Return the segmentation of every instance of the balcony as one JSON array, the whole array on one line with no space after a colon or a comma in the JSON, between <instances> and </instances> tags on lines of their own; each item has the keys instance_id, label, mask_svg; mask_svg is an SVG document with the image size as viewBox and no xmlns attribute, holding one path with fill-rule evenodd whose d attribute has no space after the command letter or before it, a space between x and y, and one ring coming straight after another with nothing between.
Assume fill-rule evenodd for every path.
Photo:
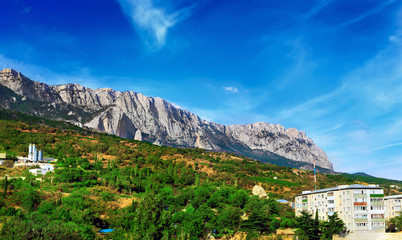
<instances>
[{"instance_id":1,"label":"balcony","mask_svg":"<svg viewBox=\"0 0 402 240\"><path fill-rule=\"evenodd\" d=\"M353 197L356 198L367 198L367 194L353 194Z\"/></svg>"},{"instance_id":2,"label":"balcony","mask_svg":"<svg viewBox=\"0 0 402 240\"><path fill-rule=\"evenodd\" d=\"M384 206L384 202L371 202L370 205L373 206Z\"/></svg>"},{"instance_id":3,"label":"balcony","mask_svg":"<svg viewBox=\"0 0 402 240\"><path fill-rule=\"evenodd\" d=\"M374 219L371 219L371 222L383 222L386 220L383 218L378 218Z\"/></svg>"},{"instance_id":4,"label":"balcony","mask_svg":"<svg viewBox=\"0 0 402 240\"><path fill-rule=\"evenodd\" d=\"M364 210L360 209L356 210L355 208L354 212L357 213L367 213L368 211L369 210Z\"/></svg>"},{"instance_id":5,"label":"balcony","mask_svg":"<svg viewBox=\"0 0 402 240\"><path fill-rule=\"evenodd\" d=\"M370 198L383 198L384 196L384 194L370 194Z\"/></svg>"},{"instance_id":6,"label":"balcony","mask_svg":"<svg viewBox=\"0 0 402 240\"><path fill-rule=\"evenodd\" d=\"M355 218L354 221L357 222L368 222L368 219L366 218Z\"/></svg>"},{"instance_id":7,"label":"balcony","mask_svg":"<svg viewBox=\"0 0 402 240\"><path fill-rule=\"evenodd\" d=\"M353 204L356 206L367 206L367 202L354 202Z\"/></svg>"}]
</instances>

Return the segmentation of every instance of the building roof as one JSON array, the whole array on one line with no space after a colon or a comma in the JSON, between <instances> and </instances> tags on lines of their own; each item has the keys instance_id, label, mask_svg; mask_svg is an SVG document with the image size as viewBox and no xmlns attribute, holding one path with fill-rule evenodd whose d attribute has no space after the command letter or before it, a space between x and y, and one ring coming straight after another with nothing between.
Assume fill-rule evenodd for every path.
<instances>
[{"instance_id":1,"label":"building roof","mask_svg":"<svg viewBox=\"0 0 402 240\"><path fill-rule=\"evenodd\" d=\"M116 230L114 229L102 229L98 231L101 233L110 233Z\"/></svg>"},{"instance_id":2,"label":"building roof","mask_svg":"<svg viewBox=\"0 0 402 240\"><path fill-rule=\"evenodd\" d=\"M390 195L392 196L388 196L384 197L384 200L393 199L402 199L402 195Z\"/></svg>"},{"instance_id":3,"label":"building roof","mask_svg":"<svg viewBox=\"0 0 402 240\"><path fill-rule=\"evenodd\" d=\"M312 191L304 191L300 194L296 195L297 196L314 194L319 193L323 193L333 191L343 190L348 189L382 189L381 187L374 185L369 185L353 184L351 185L342 185L335 187L323 189Z\"/></svg>"},{"instance_id":4,"label":"building roof","mask_svg":"<svg viewBox=\"0 0 402 240\"><path fill-rule=\"evenodd\" d=\"M0 153L0 159L6 159L6 153Z\"/></svg>"}]
</instances>

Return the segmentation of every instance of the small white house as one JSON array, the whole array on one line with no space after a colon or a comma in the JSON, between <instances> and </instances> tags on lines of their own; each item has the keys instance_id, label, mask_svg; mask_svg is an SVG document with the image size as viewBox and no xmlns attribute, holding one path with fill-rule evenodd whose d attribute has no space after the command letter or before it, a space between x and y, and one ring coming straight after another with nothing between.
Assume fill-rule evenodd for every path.
<instances>
[{"instance_id":1,"label":"small white house","mask_svg":"<svg viewBox=\"0 0 402 240\"><path fill-rule=\"evenodd\" d=\"M50 164L42 164L44 165L40 165L40 168L32 169L29 170L29 172L36 176L39 174L40 175L45 175L47 172L54 171L54 166Z\"/></svg>"},{"instance_id":2,"label":"small white house","mask_svg":"<svg viewBox=\"0 0 402 240\"><path fill-rule=\"evenodd\" d=\"M54 171L54 166L50 164L44 164L46 165L41 165L40 168L47 171Z\"/></svg>"},{"instance_id":3,"label":"small white house","mask_svg":"<svg viewBox=\"0 0 402 240\"><path fill-rule=\"evenodd\" d=\"M39 175L45 175L47 171L45 171L39 168L35 169L30 169L29 172L34 175L36 176Z\"/></svg>"}]
</instances>

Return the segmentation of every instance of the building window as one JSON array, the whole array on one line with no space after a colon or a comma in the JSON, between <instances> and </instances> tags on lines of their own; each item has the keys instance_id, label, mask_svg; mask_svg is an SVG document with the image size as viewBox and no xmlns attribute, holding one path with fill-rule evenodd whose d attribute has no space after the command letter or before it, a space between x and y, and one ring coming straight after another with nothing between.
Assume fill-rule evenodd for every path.
<instances>
[{"instance_id":1,"label":"building window","mask_svg":"<svg viewBox=\"0 0 402 240\"><path fill-rule=\"evenodd\" d=\"M366 225L366 223L355 223L357 227L365 227Z\"/></svg>"}]
</instances>

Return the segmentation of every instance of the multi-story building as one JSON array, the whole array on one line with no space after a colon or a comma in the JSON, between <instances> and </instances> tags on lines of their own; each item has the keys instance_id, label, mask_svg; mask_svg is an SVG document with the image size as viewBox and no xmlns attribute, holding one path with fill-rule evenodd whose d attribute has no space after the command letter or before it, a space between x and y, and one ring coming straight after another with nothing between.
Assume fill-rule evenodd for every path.
<instances>
[{"instance_id":1,"label":"multi-story building","mask_svg":"<svg viewBox=\"0 0 402 240\"><path fill-rule=\"evenodd\" d=\"M385 219L388 220L390 219L401 215L402 207L402 195L396 195L392 196L388 196L384 198L385 214Z\"/></svg>"},{"instance_id":2,"label":"multi-story building","mask_svg":"<svg viewBox=\"0 0 402 240\"><path fill-rule=\"evenodd\" d=\"M347 229L351 232L365 231L384 232L385 230L385 222L384 217L385 213L384 204L384 196L383 189L377 186L373 185L368 186L364 185L355 184L353 185L342 185L337 187L311 191L304 191L295 197L295 210L296 216L300 216L302 211L307 211L315 216L316 210L320 220L328 220L328 216L337 212L340 219L342 219Z\"/></svg>"}]
</instances>

